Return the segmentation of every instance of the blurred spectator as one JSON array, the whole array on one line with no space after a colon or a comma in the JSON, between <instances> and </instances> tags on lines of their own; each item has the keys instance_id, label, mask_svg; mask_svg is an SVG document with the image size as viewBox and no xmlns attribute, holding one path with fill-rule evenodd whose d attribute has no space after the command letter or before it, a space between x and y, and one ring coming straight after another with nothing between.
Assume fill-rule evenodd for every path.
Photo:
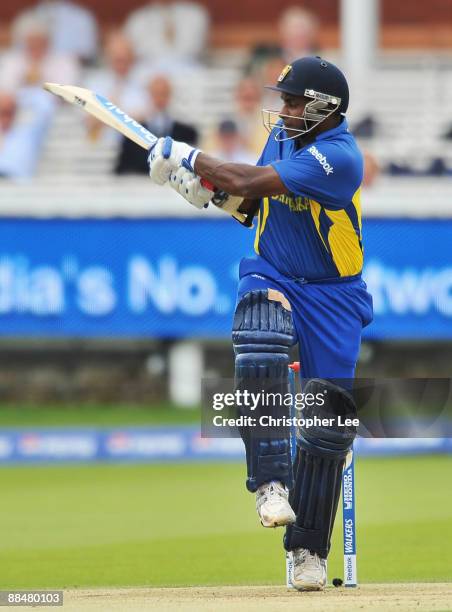
<instances>
[{"instance_id":1,"label":"blurred spectator","mask_svg":"<svg viewBox=\"0 0 452 612\"><path fill-rule=\"evenodd\" d=\"M168 135L177 140L181 140L189 144L196 145L198 140L198 135L197 131L193 126L176 121L172 116L171 106L172 90L171 82L164 76L159 75L153 78L150 82L148 87L149 95L152 106L152 116L148 119L147 124L151 132L157 136L164 136Z\"/></svg>"},{"instance_id":2,"label":"blurred spectator","mask_svg":"<svg viewBox=\"0 0 452 612\"><path fill-rule=\"evenodd\" d=\"M257 160L268 137L268 133L263 124L262 117L262 88L255 79L248 77L240 81L236 90L236 112L235 119L243 144L248 151L254 153Z\"/></svg>"},{"instance_id":3,"label":"blurred spectator","mask_svg":"<svg viewBox=\"0 0 452 612\"><path fill-rule=\"evenodd\" d=\"M20 44L20 34L24 24L29 18L35 16L48 24L51 43L51 52L72 55L85 62L91 62L96 59L98 35L96 20L92 13L86 9L68 0L44 0L36 5L33 9L29 9L20 14L15 20L12 27L14 43ZM70 83L67 79L65 82Z\"/></svg>"},{"instance_id":4,"label":"blurred spectator","mask_svg":"<svg viewBox=\"0 0 452 612\"><path fill-rule=\"evenodd\" d=\"M0 178L24 179L29 178L34 174L46 132L53 115L54 103L52 97L43 92L24 89L18 96L5 91L0 91Z\"/></svg>"},{"instance_id":5,"label":"blurred spectator","mask_svg":"<svg viewBox=\"0 0 452 612\"><path fill-rule=\"evenodd\" d=\"M196 145L198 140L198 133L193 126L176 121L173 116L170 108L172 93L171 82L165 76L157 76L150 81L148 89L152 110L144 124L155 136L170 136L176 140L180 140L192 145ZM114 170L115 174L124 174L131 173L148 174L147 153L140 147L128 139L122 138L119 154Z\"/></svg>"},{"instance_id":6,"label":"blurred spectator","mask_svg":"<svg viewBox=\"0 0 452 612\"><path fill-rule=\"evenodd\" d=\"M134 11L129 17L125 25L125 30L133 44L139 59L154 63L156 71L164 71L196 65L206 45L209 25L209 16L205 8L196 2L183 1L161 2L150 3Z\"/></svg>"},{"instance_id":7,"label":"blurred spectator","mask_svg":"<svg viewBox=\"0 0 452 612\"><path fill-rule=\"evenodd\" d=\"M282 105L281 96L279 92L265 88L265 86L270 85L274 86L277 82L277 80L283 69L286 65L286 62L280 57L275 57L270 59L261 66L260 79L263 90L263 98L262 105L264 108L277 109L283 106Z\"/></svg>"},{"instance_id":8,"label":"blurred spectator","mask_svg":"<svg viewBox=\"0 0 452 612\"><path fill-rule=\"evenodd\" d=\"M403 161L393 161L389 162L389 163L385 169L385 171L388 175L397 177L404 176L415 176L417 172L414 168L412 168L409 162Z\"/></svg>"},{"instance_id":9,"label":"blurred spectator","mask_svg":"<svg viewBox=\"0 0 452 612\"><path fill-rule=\"evenodd\" d=\"M50 42L48 26L42 19L31 13L22 19L16 33L19 44L17 48L5 53L0 64L0 87L12 91L28 86L35 86L40 87L44 81L51 81L72 84L77 82L79 73L79 67L76 59L70 56L55 53L50 50Z\"/></svg>"},{"instance_id":10,"label":"blurred spectator","mask_svg":"<svg viewBox=\"0 0 452 612\"><path fill-rule=\"evenodd\" d=\"M370 115L367 114L354 124L351 129L353 133L356 138L367 138L369 139L375 137L377 130L377 123L375 119Z\"/></svg>"},{"instance_id":11,"label":"blurred spectator","mask_svg":"<svg viewBox=\"0 0 452 612\"><path fill-rule=\"evenodd\" d=\"M126 36L118 30L108 36L105 46L105 54L106 66L90 74L85 86L103 95L116 104L134 118L140 121L145 117L147 102L146 93L138 81L134 51L130 42ZM103 129L103 124L87 114L87 122L90 138L95 141Z\"/></svg>"},{"instance_id":12,"label":"blurred spectator","mask_svg":"<svg viewBox=\"0 0 452 612\"><path fill-rule=\"evenodd\" d=\"M425 176L445 176L450 175L450 170L447 165L446 160L440 157L433 157L428 164L425 170Z\"/></svg>"},{"instance_id":13,"label":"blurred spectator","mask_svg":"<svg viewBox=\"0 0 452 612\"><path fill-rule=\"evenodd\" d=\"M293 6L287 8L281 15L278 25L279 45L271 45L264 43L256 46L252 53L249 68L249 72L259 72L262 65L272 58L279 58L283 61L285 65L301 57L318 53L318 43L319 21L315 14L298 6Z\"/></svg>"},{"instance_id":14,"label":"blurred spectator","mask_svg":"<svg viewBox=\"0 0 452 612\"><path fill-rule=\"evenodd\" d=\"M286 9L281 16L279 23L279 32L281 44L282 56L286 63L290 63L296 59L308 55L312 55L318 53L318 44L319 20L313 13L298 6L294 6Z\"/></svg>"},{"instance_id":15,"label":"blurred spectator","mask_svg":"<svg viewBox=\"0 0 452 612\"><path fill-rule=\"evenodd\" d=\"M434 157L430 159L417 159L410 156L405 156L395 161L389 162L384 171L391 176L403 177L439 177L452 175L452 169L448 164L447 159L440 157Z\"/></svg>"},{"instance_id":16,"label":"blurred spectator","mask_svg":"<svg viewBox=\"0 0 452 612\"><path fill-rule=\"evenodd\" d=\"M216 136L216 141L217 147L212 153L213 157L237 163L256 164L257 156L253 155L243 146L243 142L237 124L232 120L227 119L221 122L218 126Z\"/></svg>"},{"instance_id":17,"label":"blurred spectator","mask_svg":"<svg viewBox=\"0 0 452 612\"><path fill-rule=\"evenodd\" d=\"M234 120L240 137L242 148L247 151L249 157L254 157L253 163L257 160L268 137L268 133L263 124L262 115L262 88L258 82L252 77L245 77L238 84L235 91L235 111ZM203 146L208 152L214 150L217 146L217 140L218 136L217 129L209 134L203 144Z\"/></svg>"},{"instance_id":18,"label":"blurred spectator","mask_svg":"<svg viewBox=\"0 0 452 612\"><path fill-rule=\"evenodd\" d=\"M363 150L364 163L364 167L363 186L368 188L373 186L380 173L380 168L377 160L369 151Z\"/></svg>"}]
</instances>

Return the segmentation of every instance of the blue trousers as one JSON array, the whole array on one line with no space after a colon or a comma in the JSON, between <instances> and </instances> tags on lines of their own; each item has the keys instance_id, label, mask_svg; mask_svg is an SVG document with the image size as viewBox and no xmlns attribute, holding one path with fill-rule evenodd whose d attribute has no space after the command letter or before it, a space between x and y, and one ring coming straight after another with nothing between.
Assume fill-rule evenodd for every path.
<instances>
[{"instance_id":1,"label":"blue trousers","mask_svg":"<svg viewBox=\"0 0 452 612\"><path fill-rule=\"evenodd\" d=\"M314 282L290 279L282 275L272 266L260 257L244 258L240 263L238 297L252 290L271 288L281 291L290 302L292 309L293 321L298 341L302 378L332 378L353 379L360 346L362 329L372 321L372 297L367 291L366 285L360 276L347 280L338 279L326 282Z\"/></svg>"}]
</instances>

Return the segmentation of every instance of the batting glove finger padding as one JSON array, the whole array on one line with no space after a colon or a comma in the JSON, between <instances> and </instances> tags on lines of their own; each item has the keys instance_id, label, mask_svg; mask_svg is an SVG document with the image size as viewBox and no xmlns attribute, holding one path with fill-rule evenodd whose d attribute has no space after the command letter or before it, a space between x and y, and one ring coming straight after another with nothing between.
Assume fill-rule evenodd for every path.
<instances>
[{"instance_id":1,"label":"batting glove finger padding","mask_svg":"<svg viewBox=\"0 0 452 612\"><path fill-rule=\"evenodd\" d=\"M172 140L169 136L165 138L161 138L150 148L149 152L148 161L150 178L155 184L164 185L169 179L173 166L170 158L172 147Z\"/></svg>"},{"instance_id":2,"label":"batting glove finger padding","mask_svg":"<svg viewBox=\"0 0 452 612\"><path fill-rule=\"evenodd\" d=\"M201 179L192 172L184 167L180 167L176 172L172 172L170 178L170 185L191 204L197 208L201 209L206 206L214 194L209 190L202 186Z\"/></svg>"},{"instance_id":3,"label":"batting glove finger padding","mask_svg":"<svg viewBox=\"0 0 452 612\"><path fill-rule=\"evenodd\" d=\"M174 141L171 137L159 138L149 151L148 161L150 172L150 176L153 182L160 185L164 184L169 180L171 171L176 170L183 165L188 170L193 171L195 160L200 151L183 142Z\"/></svg>"}]
</instances>

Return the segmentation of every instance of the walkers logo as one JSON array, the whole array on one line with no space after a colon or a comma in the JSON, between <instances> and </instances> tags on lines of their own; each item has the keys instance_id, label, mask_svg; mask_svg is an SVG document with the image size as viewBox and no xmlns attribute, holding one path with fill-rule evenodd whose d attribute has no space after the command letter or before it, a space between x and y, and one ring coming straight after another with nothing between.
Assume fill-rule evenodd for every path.
<instances>
[{"instance_id":1,"label":"walkers logo","mask_svg":"<svg viewBox=\"0 0 452 612\"><path fill-rule=\"evenodd\" d=\"M326 157L313 145L308 149L309 154L310 152L320 164L327 175L332 174L334 170L333 166L331 166L328 162Z\"/></svg>"},{"instance_id":2,"label":"walkers logo","mask_svg":"<svg viewBox=\"0 0 452 612\"><path fill-rule=\"evenodd\" d=\"M347 519L344 523L344 552L347 554L354 554L355 552L354 538L353 529L353 523L352 519Z\"/></svg>"}]
</instances>

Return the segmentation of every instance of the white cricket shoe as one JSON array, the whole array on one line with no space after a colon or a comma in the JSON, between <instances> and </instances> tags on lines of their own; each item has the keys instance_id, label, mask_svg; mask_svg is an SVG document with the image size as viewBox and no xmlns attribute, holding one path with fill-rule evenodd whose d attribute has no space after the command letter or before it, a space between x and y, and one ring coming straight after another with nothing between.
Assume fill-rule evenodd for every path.
<instances>
[{"instance_id":1,"label":"white cricket shoe","mask_svg":"<svg viewBox=\"0 0 452 612\"><path fill-rule=\"evenodd\" d=\"M307 549L299 548L292 551L293 559L293 574L292 583L295 588L300 591L322 591L326 585L327 579L327 560L319 557L318 554L312 552Z\"/></svg>"},{"instance_id":2,"label":"white cricket shoe","mask_svg":"<svg viewBox=\"0 0 452 612\"><path fill-rule=\"evenodd\" d=\"M295 522L296 518L295 514L290 505L288 499L288 491L284 485L278 481L271 481L260 486L256 492L256 508L262 524L265 527L272 527L283 526Z\"/></svg>"}]
</instances>

